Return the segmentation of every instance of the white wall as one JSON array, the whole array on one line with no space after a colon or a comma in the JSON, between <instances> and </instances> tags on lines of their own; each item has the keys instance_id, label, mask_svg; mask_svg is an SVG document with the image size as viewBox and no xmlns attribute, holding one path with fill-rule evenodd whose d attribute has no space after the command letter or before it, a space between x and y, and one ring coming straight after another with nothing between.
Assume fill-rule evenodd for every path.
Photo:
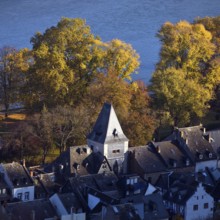
<instances>
[{"instance_id":1,"label":"white wall","mask_svg":"<svg viewBox=\"0 0 220 220\"><path fill-rule=\"evenodd\" d=\"M26 186L28 187L17 188L13 188L12 190L12 194L13 198L18 198L18 194L21 193L22 193L22 201L33 201L34 199L34 193L35 187L33 186ZM25 193L28 192L29 192L29 200L25 200Z\"/></svg>"},{"instance_id":2,"label":"white wall","mask_svg":"<svg viewBox=\"0 0 220 220\"><path fill-rule=\"evenodd\" d=\"M56 194L54 194L54 195L49 198L49 199L51 203L55 209L58 215L60 216L64 215L68 215L68 213L64 206L63 205L58 195Z\"/></svg>"},{"instance_id":3,"label":"white wall","mask_svg":"<svg viewBox=\"0 0 220 220\"><path fill-rule=\"evenodd\" d=\"M70 213L69 215L65 215L61 216L61 220L86 220L86 216L85 213L72 213L72 216Z\"/></svg>"},{"instance_id":4,"label":"white wall","mask_svg":"<svg viewBox=\"0 0 220 220\"><path fill-rule=\"evenodd\" d=\"M95 208L98 203L100 202L100 198L97 197L93 195L89 194L88 195L88 205L91 210Z\"/></svg>"},{"instance_id":5,"label":"white wall","mask_svg":"<svg viewBox=\"0 0 220 220\"><path fill-rule=\"evenodd\" d=\"M213 199L210 195L206 193L202 185L200 183L197 189L197 190L193 196L187 201L185 211L185 220L193 220L204 219L208 217L212 217L213 215L214 200ZM198 210L193 210L194 205L198 205ZM204 206L205 203L208 203L208 208L205 209Z\"/></svg>"}]
</instances>

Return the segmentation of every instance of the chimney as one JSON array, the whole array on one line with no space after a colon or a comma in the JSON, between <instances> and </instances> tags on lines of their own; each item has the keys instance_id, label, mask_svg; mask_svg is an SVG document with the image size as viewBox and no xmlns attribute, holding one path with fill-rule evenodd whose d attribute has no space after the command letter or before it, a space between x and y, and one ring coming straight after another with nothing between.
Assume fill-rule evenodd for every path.
<instances>
[{"instance_id":1,"label":"chimney","mask_svg":"<svg viewBox=\"0 0 220 220\"><path fill-rule=\"evenodd\" d=\"M203 134L206 134L206 129L207 128L203 127Z\"/></svg>"},{"instance_id":2,"label":"chimney","mask_svg":"<svg viewBox=\"0 0 220 220\"><path fill-rule=\"evenodd\" d=\"M185 141L186 145L188 145L188 138L186 138Z\"/></svg>"},{"instance_id":3,"label":"chimney","mask_svg":"<svg viewBox=\"0 0 220 220\"><path fill-rule=\"evenodd\" d=\"M160 150L160 146L158 146L160 145L156 146L156 150L159 154L161 151Z\"/></svg>"},{"instance_id":4,"label":"chimney","mask_svg":"<svg viewBox=\"0 0 220 220\"><path fill-rule=\"evenodd\" d=\"M31 177L33 177L34 171L32 170L30 170L29 173Z\"/></svg>"}]
</instances>

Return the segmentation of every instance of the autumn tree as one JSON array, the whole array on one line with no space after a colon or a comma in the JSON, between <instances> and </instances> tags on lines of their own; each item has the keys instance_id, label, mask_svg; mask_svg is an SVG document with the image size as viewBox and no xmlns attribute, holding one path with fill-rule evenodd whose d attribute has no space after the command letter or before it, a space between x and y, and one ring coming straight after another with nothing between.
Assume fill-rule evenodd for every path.
<instances>
[{"instance_id":1,"label":"autumn tree","mask_svg":"<svg viewBox=\"0 0 220 220\"><path fill-rule=\"evenodd\" d=\"M215 94L214 98L213 96L214 102L212 102L212 106L220 108L220 83L219 85L220 79L219 81L220 75L220 16L216 16L218 17L213 17L197 18L194 22L194 23L199 24L203 24L207 31L208 30L212 35L212 43L216 46L214 55L210 61L208 66L207 67L208 71L206 72L210 72L212 73L208 75L208 81L211 82L210 85L214 85L214 96Z\"/></svg>"},{"instance_id":2,"label":"autumn tree","mask_svg":"<svg viewBox=\"0 0 220 220\"><path fill-rule=\"evenodd\" d=\"M130 106L127 113L125 118L122 118L122 126L125 133L129 139L129 144L130 146L134 146L145 145L148 141L152 140L156 124L155 121L155 117L150 106L150 99L146 85L142 82L138 81L134 89L133 87L130 102Z\"/></svg>"},{"instance_id":3,"label":"autumn tree","mask_svg":"<svg viewBox=\"0 0 220 220\"><path fill-rule=\"evenodd\" d=\"M58 103L62 104L74 102L76 100L86 91L86 86L92 79L99 62L98 52L96 44L99 40L91 32L89 27L83 19L75 19L63 18L57 25L46 30L44 34L38 33L31 39L33 46L32 52L34 60L34 65L31 67L29 77L29 85L31 89L31 94L35 101L42 101L51 106L54 106Z\"/></svg>"},{"instance_id":4,"label":"autumn tree","mask_svg":"<svg viewBox=\"0 0 220 220\"><path fill-rule=\"evenodd\" d=\"M20 101L19 96L20 98L20 89L24 83L25 79L25 73L28 69L29 67L28 56L28 51L29 50L25 49L19 51L14 48L10 47L5 47L0 49L0 89L1 93L0 97L1 101L5 108L5 117L9 116L8 115L9 105L14 103Z\"/></svg>"},{"instance_id":5,"label":"autumn tree","mask_svg":"<svg viewBox=\"0 0 220 220\"><path fill-rule=\"evenodd\" d=\"M181 21L180 23L174 24L168 22L164 24L158 33L158 36L162 44L160 55L160 59L153 74L151 81L151 89L156 107L165 112L169 113L173 121L174 125L187 125L195 119L200 118L204 115L208 107L208 102L212 97L213 89L220 79L215 77L216 73L216 69L208 66L215 52L215 46L212 42L212 34L208 31L205 28L202 24L191 24L185 21Z\"/></svg>"},{"instance_id":6,"label":"autumn tree","mask_svg":"<svg viewBox=\"0 0 220 220\"><path fill-rule=\"evenodd\" d=\"M96 80L100 73L103 74L108 74L109 71L114 71L115 75L125 80L131 80L131 74L135 72L139 66L139 57L135 50L128 44L116 39L106 43L101 41L100 39L92 34L89 27L83 19L75 19L63 18L57 25L46 30L44 34L38 33L31 40L33 46L32 55L33 53L34 64L30 69L29 76L28 74L30 92L31 102L39 102L44 103L51 108L59 104L68 104L70 105L79 104L81 98L88 94L87 87Z\"/></svg>"}]
</instances>

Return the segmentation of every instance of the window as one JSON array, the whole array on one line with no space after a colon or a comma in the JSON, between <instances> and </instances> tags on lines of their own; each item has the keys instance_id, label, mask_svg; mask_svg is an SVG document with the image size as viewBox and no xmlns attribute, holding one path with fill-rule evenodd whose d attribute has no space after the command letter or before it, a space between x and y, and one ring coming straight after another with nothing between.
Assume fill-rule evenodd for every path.
<instances>
[{"instance_id":1,"label":"window","mask_svg":"<svg viewBox=\"0 0 220 220\"><path fill-rule=\"evenodd\" d=\"M193 208L194 211L198 210L198 205L194 205Z\"/></svg>"},{"instance_id":2,"label":"window","mask_svg":"<svg viewBox=\"0 0 220 220\"><path fill-rule=\"evenodd\" d=\"M208 205L209 207L208 203L204 203L204 209L208 209Z\"/></svg>"},{"instance_id":3,"label":"window","mask_svg":"<svg viewBox=\"0 0 220 220\"><path fill-rule=\"evenodd\" d=\"M120 153L120 150L118 148L117 150L113 150L112 153Z\"/></svg>"},{"instance_id":4,"label":"window","mask_svg":"<svg viewBox=\"0 0 220 220\"><path fill-rule=\"evenodd\" d=\"M22 193L18 193L17 196L18 199L22 200Z\"/></svg>"},{"instance_id":5,"label":"window","mask_svg":"<svg viewBox=\"0 0 220 220\"><path fill-rule=\"evenodd\" d=\"M2 194L6 194L6 189L4 189L6 188L2 189Z\"/></svg>"}]
</instances>

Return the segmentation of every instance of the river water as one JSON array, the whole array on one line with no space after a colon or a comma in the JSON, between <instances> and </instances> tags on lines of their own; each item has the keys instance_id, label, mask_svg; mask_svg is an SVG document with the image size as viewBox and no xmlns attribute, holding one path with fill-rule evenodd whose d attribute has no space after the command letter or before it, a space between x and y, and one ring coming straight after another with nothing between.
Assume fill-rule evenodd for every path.
<instances>
[{"instance_id":1,"label":"river water","mask_svg":"<svg viewBox=\"0 0 220 220\"><path fill-rule=\"evenodd\" d=\"M155 36L163 23L167 21L176 22L183 20L192 22L195 17L215 16L220 15L220 0L34 0L0 0L0 47L7 45L13 46L17 48L21 48L26 47L31 48L30 39L36 31L44 32L46 28L50 27L58 22L61 17L69 17L74 18L78 17L86 19L87 24L90 25L92 31L95 35L99 35L103 41L108 41L117 38L131 44L140 56L141 64L138 75L133 76L134 80L141 79L147 83L149 80L159 56L160 43Z\"/></svg>"}]
</instances>

